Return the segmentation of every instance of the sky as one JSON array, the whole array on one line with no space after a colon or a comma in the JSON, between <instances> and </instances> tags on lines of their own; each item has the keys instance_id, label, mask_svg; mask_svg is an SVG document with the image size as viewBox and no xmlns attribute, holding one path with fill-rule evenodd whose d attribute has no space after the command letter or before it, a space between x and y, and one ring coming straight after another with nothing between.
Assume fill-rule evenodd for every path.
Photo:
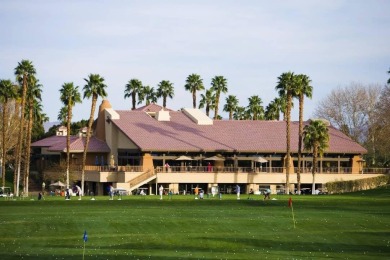
<instances>
[{"instance_id":1,"label":"sky","mask_svg":"<svg viewBox=\"0 0 390 260\"><path fill-rule=\"evenodd\" d=\"M81 94L89 74L101 74L107 85L107 98L116 110L131 109L131 99L124 99L125 84L131 79L135 78L156 89L159 82L166 79L173 83L175 93L173 99L167 99L167 107L176 110L192 106L192 94L184 89L185 81L188 75L195 73L202 77L206 89L210 88L212 77L222 75L227 79L228 93L221 96L220 113L225 119L229 116L222 110L227 95L235 95L239 100L239 105L247 106L249 97L255 95L261 97L264 107L278 95L275 89L278 76L288 71L309 76L312 81L313 97L305 102L305 119L311 118L319 101L323 99L334 89L356 82L364 84L385 84L390 75L386 73L390 67L390 0L325 0L308 0L270 1L254 0L230 1L226 0L150 1L102 1L72 0L42 1L1 0L0 5L0 79L15 80L14 69L22 59L32 60L37 72L37 77L43 86L42 100L43 110L51 121L56 121L61 106L59 90L64 83L72 82L79 87ZM83 103L74 107L73 122L89 118L91 99L83 99ZM298 105L292 110L292 120L298 120ZM99 97L98 106L103 101ZM162 106L162 98L157 102Z\"/></svg>"}]
</instances>

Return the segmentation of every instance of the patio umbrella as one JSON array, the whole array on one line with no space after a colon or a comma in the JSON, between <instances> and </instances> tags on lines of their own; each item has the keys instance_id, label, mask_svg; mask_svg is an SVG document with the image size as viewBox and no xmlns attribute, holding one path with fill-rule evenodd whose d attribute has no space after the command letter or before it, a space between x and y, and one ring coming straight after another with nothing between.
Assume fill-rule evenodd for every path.
<instances>
[{"instance_id":1,"label":"patio umbrella","mask_svg":"<svg viewBox=\"0 0 390 260\"><path fill-rule=\"evenodd\" d=\"M193 160L193 159L187 156L181 155L183 156L180 156L174 160L188 161Z\"/></svg>"},{"instance_id":2,"label":"patio umbrella","mask_svg":"<svg viewBox=\"0 0 390 260\"><path fill-rule=\"evenodd\" d=\"M255 168L256 166L256 162L259 162L260 164L260 168L262 168L262 164L265 163L269 162L264 158L262 157L256 157L252 159L255 163Z\"/></svg>"},{"instance_id":3,"label":"patio umbrella","mask_svg":"<svg viewBox=\"0 0 390 260\"><path fill-rule=\"evenodd\" d=\"M224 161L225 159L223 157L213 156L205 159L203 160L216 161Z\"/></svg>"},{"instance_id":4,"label":"patio umbrella","mask_svg":"<svg viewBox=\"0 0 390 260\"><path fill-rule=\"evenodd\" d=\"M52 186L56 186L65 187L65 184L60 181L58 181L49 185Z\"/></svg>"},{"instance_id":5,"label":"patio umbrella","mask_svg":"<svg viewBox=\"0 0 390 260\"><path fill-rule=\"evenodd\" d=\"M252 161L262 163L267 163L268 162L265 158L261 157L256 157L252 159L254 160Z\"/></svg>"}]
</instances>

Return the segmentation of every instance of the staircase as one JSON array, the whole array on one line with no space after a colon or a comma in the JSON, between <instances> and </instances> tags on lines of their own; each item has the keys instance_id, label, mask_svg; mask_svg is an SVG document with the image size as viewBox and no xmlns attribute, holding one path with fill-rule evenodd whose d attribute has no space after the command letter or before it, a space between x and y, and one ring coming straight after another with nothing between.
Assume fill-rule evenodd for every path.
<instances>
[{"instance_id":1,"label":"staircase","mask_svg":"<svg viewBox=\"0 0 390 260\"><path fill-rule=\"evenodd\" d=\"M153 172L155 171L150 169L145 172L131 180L130 179L129 185L130 183L130 192L151 181L155 179L156 179L157 176L155 172Z\"/></svg>"}]
</instances>

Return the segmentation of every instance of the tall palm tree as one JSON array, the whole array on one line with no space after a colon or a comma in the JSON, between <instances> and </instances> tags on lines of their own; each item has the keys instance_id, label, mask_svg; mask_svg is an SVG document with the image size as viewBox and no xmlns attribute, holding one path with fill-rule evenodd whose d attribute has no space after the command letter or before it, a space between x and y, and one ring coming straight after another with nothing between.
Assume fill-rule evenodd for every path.
<instances>
[{"instance_id":1,"label":"tall palm tree","mask_svg":"<svg viewBox=\"0 0 390 260\"><path fill-rule=\"evenodd\" d=\"M25 151L24 172L24 179L23 177L24 183L23 182L24 189L24 193L28 196L29 186L29 175L30 165L31 143L31 139L33 126L33 122L37 122L34 117L37 111L33 111L36 107L36 103L38 103L42 100L41 97L42 90L41 88L42 86L37 79L33 75L28 79L30 87L27 89L26 98L26 113L28 122L27 127L26 147Z\"/></svg>"},{"instance_id":2,"label":"tall palm tree","mask_svg":"<svg viewBox=\"0 0 390 260\"><path fill-rule=\"evenodd\" d=\"M317 159L318 155L322 156L323 152L328 148L329 138L328 129L324 122L320 120L315 120L310 122L310 124L305 126L304 129L303 141L304 143L304 149L313 153L312 172L313 179L312 186L312 195L315 191L315 176L317 169Z\"/></svg>"},{"instance_id":3,"label":"tall palm tree","mask_svg":"<svg viewBox=\"0 0 390 260\"><path fill-rule=\"evenodd\" d=\"M230 96L226 97L226 104L224 106L223 111L228 112L229 114L229 120L232 120L233 118L233 114L236 109L237 109L239 101L238 101L237 97L233 95L228 95Z\"/></svg>"},{"instance_id":4,"label":"tall palm tree","mask_svg":"<svg viewBox=\"0 0 390 260\"><path fill-rule=\"evenodd\" d=\"M16 98L17 96L17 91L16 86L10 81L12 80L1 80L0 83L0 101L2 105L2 158L1 162L2 162L1 168L2 176L2 186L5 186L6 167L5 166L7 162L7 140L6 135L8 123L7 114L9 101Z\"/></svg>"},{"instance_id":5,"label":"tall palm tree","mask_svg":"<svg viewBox=\"0 0 390 260\"><path fill-rule=\"evenodd\" d=\"M196 108L196 92L202 90L204 90L204 87L202 78L197 74L192 74L188 76L186 80L185 89L186 90L192 93L193 104L193 108Z\"/></svg>"},{"instance_id":6,"label":"tall palm tree","mask_svg":"<svg viewBox=\"0 0 390 260\"><path fill-rule=\"evenodd\" d=\"M214 105L215 103L214 110L214 120L217 120L218 118L218 113L220 98L220 94L222 93L226 93L228 92L227 83L227 79L222 76L215 76L212 80L211 85L212 85L211 89L214 93L215 91L215 100Z\"/></svg>"},{"instance_id":7,"label":"tall palm tree","mask_svg":"<svg viewBox=\"0 0 390 260\"><path fill-rule=\"evenodd\" d=\"M290 143L290 121L291 115L292 99L296 83L295 77L293 72L282 73L278 78L278 82L276 88L279 93L279 97L285 97L286 99L286 156L286 193L289 194L289 188L290 184L289 180L290 170L291 150Z\"/></svg>"},{"instance_id":8,"label":"tall palm tree","mask_svg":"<svg viewBox=\"0 0 390 260\"><path fill-rule=\"evenodd\" d=\"M139 95L139 100L138 104L141 104L144 99L146 101L146 105L148 105L151 103L157 103L157 95L153 87L147 86L143 86L141 91Z\"/></svg>"},{"instance_id":9,"label":"tall palm tree","mask_svg":"<svg viewBox=\"0 0 390 260\"><path fill-rule=\"evenodd\" d=\"M163 107L166 108L166 105L167 97L172 98L173 98L174 94L174 90L173 83L169 82L171 81L163 80L158 84L157 95L158 98L162 97L163 99Z\"/></svg>"},{"instance_id":10,"label":"tall palm tree","mask_svg":"<svg viewBox=\"0 0 390 260\"><path fill-rule=\"evenodd\" d=\"M297 78L297 83L296 87L294 91L294 96L298 98L299 100L299 123L298 146L298 157L297 180L297 189L299 194L300 194L301 178L301 164L302 150L303 128L303 118L304 102L304 98L305 96L309 98L313 97L312 96L313 88L310 84L311 82L310 78L306 75L301 74L296 76Z\"/></svg>"},{"instance_id":11,"label":"tall palm tree","mask_svg":"<svg viewBox=\"0 0 390 260\"><path fill-rule=\"evenodd\" d=\"M81 184L82 194L84 194L84 189L85 167L87 154L90 138L92 126L94 119L95 110L98 97L102 97L103 98L107 96L106 90L105 90L107 86L104 81L106 80L98 74L91 74L85 79L86 84L83 88L84 93L83 95L83 99L88 98L92 98L91 110L89 119L88 124L87 131L86 140L84 148L82 166L82 177Z\"/></svg>"},{"instance_id":12,"label":"tall palm tree","mask_svg":"<svg viewBox=\"0 0 390 260\"><path fill-rule=\"evenodd\" d=\"M215 96L212 91L211 89L207 90L206 90L205 94L201 94L201 99L199 103L199 108L203 108L205 107L207 117L208 116L209 116L210 109L212 109L214 108Z\"/></svg>"},{"instance_id":13,"label":"tall palm tree","mask_svg":"<svg viewBox=\"0 0 390 260\"><path fill-rule=\"evenodd\" d=\"M125 93L124 97L125 99L129 97L133 98L132 99L132 110L135 110L136 108L136 96L138 95L139 97L143 95L141 94L142 90L142 83L140 80L136 79L132 79L130 80L129 80L125 87Z\"/></svg>"},{"instance_id":14,"label":"tall palm tree","mask_svg":"<svg viewBox=\"0 0 390 260\"><path fill-rule=\"evenodd\" d=\"M247 108L247 112L250 113L252 120L260 120L264 119L264 109L262 105L262 101L260 97L256 95L255 95L248 98L249 104Z\"/></svg>"},{"instance_id":15,"label":"tall palm tree","mask_svg":"<svg viewBox=\"0 0 390 260\"><path fill-rule=\"evenodd\" d=\"M73 82L69 82L71 83L65 83L63 84L61 89L60 90L60 99L66 109L66 114L67 131L66 150L66 184L68 188L69 186L69 180L70 158L70 137L71 131L72 109L75 105L77 103L81 103L81 96L79 91L78 86L74 86Z\"/></svg>"},{"instance_id":16,"label":"tall palm tree","mask_svg":"<svg viewBox=\"0 0 390 260\"><path fill-rule=\"evenodd\" d=\"M246 110L245 107L239 106L238 105L233 113L233 119L238 120L246 120L247 118Z\"/></svg>"},{"instance_id":17,"label":"tall palm tree","mask_svg":"<svg viewBox=\"0 0 390 260\"><path fill-rule=\"evenodd\" d=\"M16 151L16 165L15 169L17 174L14 173L14 190L16 190L16 196L19 196L19 185L21 168L22 156L22 151L24 140L25 115L26 103L26 95L28 87L28 78L35 75L36 71L31 61L27 60L22 60L15 69L14 73L15 73L16 78L22 88L20 115L20 126L17 144Z\"/></svg>"},{"instance_id":18,"label":"tall palm tree","mask_svg":"<svg viewBox=\"0 0 390 260\"><path fill-rule=\"evenodd\" d=\"M42 104L41 105L41 100L35 99L34 98L33 103L33 104L29 106L30 111L29 109L28 121L29 119L28 129L27 133L28 133L27 137L26 154L26 158L29 158L30 158L31 147L33 130L37 125L41 125L42 126L45 122L49 121L49 119L45 113L43 113ZM26 159L25 166L25 176L24 180L25 194L28 194L29 190L29 178L30 160Z\"/></svg>"}]
</instances>

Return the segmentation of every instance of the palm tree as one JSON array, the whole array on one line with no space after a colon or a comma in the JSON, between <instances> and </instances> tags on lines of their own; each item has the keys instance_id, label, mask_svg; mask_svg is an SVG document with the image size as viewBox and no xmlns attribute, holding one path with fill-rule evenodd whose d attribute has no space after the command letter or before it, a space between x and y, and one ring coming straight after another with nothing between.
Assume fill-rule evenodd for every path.
<instances>
[{"instance_id":1,"label":"palm tree","mask_svg":"<svg viewBox=\"0 0 390 260\"><path fill-rule=\"evenodd\" d=\"M141 95L142 89L142 83L140 80L136 79L132 79L130 80L129 80L125 87L125 93L124 97L125 99L129 97L133 98L132 99L132 110L135 110L136 108L136 97L138 93L139 98L142 94Z\"/></svg>"},{"instance_id":2,"label":"palm tree","mask_svg":"<svg viewBox=\"0 0 390 260\"><path fill-rule=\"evenodd\" d=\"M21 167L22 155L22 151L24 140L25 115L26 103L26 95L28 87L28 78L35 75L36 71L31 61L27 60L22 60L15 69L15 75L17 80L22 87L21 104L20 122L20 126L17 144L16 151L16 159L15 161L16 165L15 169L17 174L14 173L14 190L16 190L16 196L19 196L19 186Z\"/></svg>"},{"instance_id":3,"label":"palm tree","mask_svg":"<svg viewBox=\"0 0 390 260\"><path fill-rule=\"evenodd\" d=\"M26 98L26 113L28 121L27 127L26 150L25 148L24 175L24 193L28 196L29 186L29 175L30 165L31 143L31 139L33 126L33 122L37 122L35 116L37 111L33 111L36 107L36 103L38 103L42 100L41 98L42 88L41 90L42 85L38 83L39 81L34 76L30 76L28 80L28 85L31 86L27 89Z\"/></svg>"},{"instance_id":4,"label":"palm tree","mask_svg":"<svg viewBox=\"0 0 390 260\"><path fill-rule=\"evenodd\" d=\"M66 125L67 123L68 110L67 106L62 106L57 116L57 120L59 120L60 121L62 125Z\"/></svg>"},{"instance_id":5,"label":"palm tree","mask_svg":"<svg viewBox=\"0 0 390 260\"><path fill-rule=\"evenodd\" d=\"M81 96L79 91L78 86L74 86L73 82L69 82L71 83L65 83L63 84L61 89L60 90L60 99L64 106L66 114L65 118L66 118L67 127L66 154L67 155L66 160L66 184L68 188L69 186L69 180L70 158L70 141L71 127L72 113L72 109L75 105L77 103L81 103Z\"/></svg>"},{"instance_id":6,"label":"palm tree","mask_svg":"<svg viewBox=\"0 0 390 260\"><path fill-rule=\"evenodd\" d=\"M318 155L322 156L323 152L327 149L329 141L328 129L324 122L320 120L315 120L310 122L310 124L305 126L304 129L303 139L304 145L304 149L308 151L312 151L313 155L312 170L313 181L312 186L312 195L315 191L315 176L317 169L317 159Z\"/></svg>"},{"instance_id":7,"label":"palm tree","mask_svg":"<svg viewBox=\"0 0 390 260\"><path fill-rule=\"evenodd\" d=\"M285 162L286 168L286 193L289 194L289 188L290 184L289 180L290 170L291 151L290 142L290 121L291 115L292 99L294 91L295 85L295 77L293 72L282 73L278 78L278 83L276 89L279 93L279 97L286 97L286 114L285 112L286 118L286 164Z\"/></svg>"},{"instance_id":8,"label":"palm tree","mask_svg":"<svg viewBox=\"0 0 390 260\"><path fill-rule=\"evenodd\" d=\"M223 111L228 112L229 112L229 120L232 120L233 118L233 114L236 109L237 109L239 101L238 101L237 97L233 95L229 95L226 99L226 104L224 106Z\"/></svg>"},{"instance_id":9,"label":"palm tree","mask_svg":"<svg viewBox=\"0 0 390 260\"><path fill-rule=\"evenodd\" d=\"M106 90L105 89L107 86L104 81L104 78L97 74L90 74L87 79L83 79L88 83L83 87L84 92L83 99L88 98L92 98L91 110L89 119L88 124L87 131L86 140L84 148L82 166L82 177L81 184L82 194L84 194L84 187L85 167L87 154L92 126L94 119L95 110L98 97L102 97L103 98L107 96Z\"/></svg>"},{"instance_id":10,"label":"palm tree","mask_svg":"<svg viewBox=\"0 0 390 260\"><path fill-rule=\"evenodd\" d=\"M389 85L390 83L390 77L387 82ZM388 72L390 75L390 68Z\"/></svg>"},{"instance_id":11,"label":"palm tree","mask_svg":"<svg viewBox=\"0 0 390 260\"><path fill-rule=\"evenodd\" d=\"M312 96L313 88L310 84L311 81L310 78L306 75L301 74L296 76L297 78L297 84L294 95L296 97L298 97L299 101L299 123L298 146L298 157L297 180L297 190L300 195L301 177L300 179L301 167L302 148L303 128L303 116L304 102L304 98L305 96L309 98L313 97Z\"/></svg>"},{"instance_id":12,"label":"palm tree","mask_svg":"<svg viewBox=\"0 0 390 260\"><path fill-rule=\"evenodd\" d=\"M264 119L264 109L262 105L262 101L260 97L256 95L255 95L248 98L249 104L247 108L247 112L251 115L252 120L260 120Z\"/></svg>"},{"instance_id":13,"label":"palm tree","mask_svg":"<svg viewBox=\"0 0 390 260\"><path fill-rule=\"evenodd\" d=\"M201 94L201 99L199 103L199 108L203 108L205 107L207 117L208 116L209 116L210 109L212 109L214 108L215 96L212 91L211 89L207 90L206 90L205 94Z\"/></svg>"},{"instance_id":14,"label":"palm tree","mask_svg":"<svg viewBox=\"0 0 390 260\"><path fill-rule=\"evenodd\" d=\"M157 103L157 95L153 87L147 86L143 86L140 93L139 94L139 100L138 104L141 104L144 99L146 101L146 105L148 105L151 103Z\"/></svg>"},{"instance_id":15,"label":"palm tree","mask_svg":"<svg viewBox=\"0 0 390 260\"><path fill-rule=\"evenodd\" d=\"M166 108L166 103L167 97L173 98L174 94L174 90L173 83L169 82L171 81L163 80L158 84L157 95L158 98L162 97L163 99L163 107Z\"/></svg>"},{"instance_id":16,"label":"palm tree","mask_svg":"<svg viewBox=\"0 0 390 260\"><path fill-rule=\"evenodd\" d=\"M203 80L201 79L200 75L196 74L192 74L188 76L186 80L185 89L186 90L192 93L193 104L193 108L196 108L196 91L204 90Z\"/></svg>"},{"instance_id":17,"label":"palm tree","mask_svg":"<svg viewBox=\"0 0 390 260\"><path fill-rule=\"evenodd\" d=\"M215 111L214 116L214 120L217 120L218 116L219 103L220 99L220 94L223 93L227 93L228 91L227 84L227 80L222 76L215 76L212 80L211 85L212 85L211 89L214 93L215 91L215 100L214 105L215 103L214 109Z\"/></svg>"},{"instance_id":18,"label":"palm tree","mask_svg":"<svg viewBox=\"0 0 390 260\"><path fill-rule=\"evenodd\" d=\"M245 120L247 119L246 114L247 116L246 112L245 107L239 106L237 106L233 114L233 119L238 120Z\"/></svg>"},{"instance_id":19,"label":"palm tree","mask_svg":"<svg viewBox=\"0 0 390 260\"><path fill-rule=\"evenodd\" d=\"M274 100L273 100L267 105L265 113L265 119L268 120L280 120L280 114L282 110L282 99L280 98L274 98Z\"/></svg>"},{"instance_id":20,"label":"palm tree","mask_svg":"<svg viewBox=\"0 0 390 260\"><path fill-rule=\"evenodd\" d=\"M2 176L2 186L5 186L5 182L6 168L5 166L7 162L7 142L6 135L7 129L8 123L7 125L8 119L7 120L8 115L7 114L9 101L16 98L17 97L17 93L16 86L10 81L12 80L1 80L0 83L0 101L2 105L2 162L1 168Z\"/></svg>"},{"instance_id":21,"label":"palm tree","mask_svg":"<svg viewBox=\"0 0 390 260\"><path fill-rule=\"evenodd\" d=\"M42 105L40 99L34 99L32 105L29 105L29 110L28 121L29 119L28 129L27 134L28 132L27 139L26 158L28 158L30 158L31 148L33 129L38 125L43 125L43 123L49 121L49 119L45 113L43 113ZM25 176L24 180L25 194L28 194L29 190L29 184L30 160L26 159L25 166Z\"/></svg>"}]
</instances>

